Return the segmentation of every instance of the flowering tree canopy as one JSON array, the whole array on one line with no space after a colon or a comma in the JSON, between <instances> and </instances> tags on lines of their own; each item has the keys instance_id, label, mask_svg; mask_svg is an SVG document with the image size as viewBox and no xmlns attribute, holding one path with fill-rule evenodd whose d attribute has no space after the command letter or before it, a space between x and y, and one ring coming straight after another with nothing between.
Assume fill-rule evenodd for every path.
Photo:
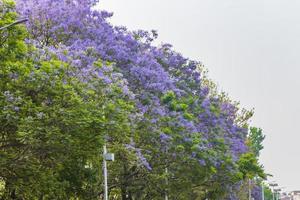
<instances>
[{"instance_id":1,"label":"flowering tree canopy","mask_svg":"<svg viewBox=\"0 0 300 200\"><path fill-rule=\"evenodd\" d=\"M113 15L108 12L93 9L98 0L16 0L16 10L13 2L1 0L0 27L21 17L30 19L25 26L15 26L5 32L1 32L0 44L1 60L0 78L1 136L0 180L3 186L0 190L0 196L6 199L99 199L103 194L101 186L103 178L99 172L101 168L101 149L105 139L110 150L116 153L116 162L110 164L110 199L160 199L168 193L170 199L227 199L234 199L235 193L245 180L259 176L264 177L264 172L256 159L262 146L255 148L253 144L261 145L261 140L255 143L253 137L248 138L249 127L248 122L253 113L242 109L224 94L218 92L214 85L207 77L203 65L199 62L186 58L172 49L171 45L154 46L152 42L158 37L155 31L131 31L123 27L112 26L107 19ZM258 138L263 138L261 131Z\"/></svg>"}]
</instances>

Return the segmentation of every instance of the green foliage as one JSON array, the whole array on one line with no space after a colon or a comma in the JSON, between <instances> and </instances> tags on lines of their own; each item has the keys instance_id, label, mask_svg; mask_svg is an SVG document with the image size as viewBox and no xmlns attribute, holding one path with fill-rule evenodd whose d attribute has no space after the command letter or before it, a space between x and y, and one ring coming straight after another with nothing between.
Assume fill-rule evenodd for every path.
<instances>
[{"instance_id":1,"label":"green foliage","mask_svg":"<svg viewBox=\"0 0 300 200\"><path fill-rule=\"evenodd\" d=\"M10 28L0 31L0 61L9 60L11 61L19 58L23 56L26 51L26 46L23 41L27 35L24 27L19 25L19 26L10 27ZM0 6L0 27L10 24L16 21L17 19L17 15L14 11L14 2L9 0L4 0Z\"/></svg>"},{"instance_id":2,"label":"green foliage","mask_svg":"<svg viewBox=\"0 0 300 200\"><path fill-rule=\"evenodd\" d=\"M252 153L246 153L242 155L237 163L239 168L239 171L243 174L243 178L245 179L248 178L252 179L257 176L261 177L262 178L266 178L266 176L263 170L262 166L260 166L258 161L254 154Z\"/></svg>"},{"instance_id":3,"label":"green foliage","mask_svg":"<svg viewBox=\"0 0 300 200\"><path fill-rule=\"evenodd\" d=\"M257 157L259 157L260 153L260 152L263 148L263 146L262 142L264 141L265 137L262 132L262 129L254 127L250 127L250 133L248 137L248 144L251 150L255 155Z\"/></svg>"},{"instance_id":4,"label":"green foliage","mask_svg":"<svg viewBox=\"0 0 300 200\"><path fill-rule=\"evenodd\" d=\"M264 185L264 190L265 200L273 200L273 194L271 188L269 188L265 183Z\"/></svg>"},{"instance_id":5,"label":"green foliage","mask_svg":"<svg viewBox=\"0 0 300 200\"><path fill-rule=\"evenodd\" d=\"M176 96L174 92L173 91L169 91L161 97L162 102L166 104L170 102L176 98Z\"/></svg>"}]
</instances>

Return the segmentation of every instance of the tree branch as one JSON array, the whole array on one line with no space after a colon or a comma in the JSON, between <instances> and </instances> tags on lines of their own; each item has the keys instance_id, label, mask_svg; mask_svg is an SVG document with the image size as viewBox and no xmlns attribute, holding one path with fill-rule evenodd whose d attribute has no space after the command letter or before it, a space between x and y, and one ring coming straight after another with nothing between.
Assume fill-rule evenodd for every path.
<instances>
[{"instance_id":1,"label":"tree branch","mask_svg":"<svg viewBox=\"0 0 300 200\"><path fill-rule=\"evenodd\" d=\"M9 28L16 25L27 22L29 20L27 19L20 19L22 20L18 20L8 25L1 27L0 26L0 31L4 30L5 29Z\"/></svg>"}]
</instances>

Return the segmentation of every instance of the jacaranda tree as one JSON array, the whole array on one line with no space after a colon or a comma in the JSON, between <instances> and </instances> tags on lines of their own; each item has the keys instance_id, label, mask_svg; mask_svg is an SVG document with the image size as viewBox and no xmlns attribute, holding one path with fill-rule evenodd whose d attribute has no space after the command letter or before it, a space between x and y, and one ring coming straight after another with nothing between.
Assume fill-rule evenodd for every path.
<instances>
[{"instance_id":1,"label":"jacaranda tree","mask_svg":"<svg viewBox=\"0 0 300 200\"><path fill-rule=\"evenodd\" d=\"M26 26L15 26L1 32L0 50L1 54L0 106L1 136L0 179L1 183L0 194L2 199L98 199L103 197L101 166L102 158L102 147L105 141L110 151L116 153L116 161L109 164L109 191L110 199L161 199L166 195L171 199L236 199L240 196L247 197L247 193L237 194L247 181L258 176L264 178L264 173L257 159L261 147L256 145L255 135L247 136L250 131L248 121L253 113L242 109L223 93L219 93L212 81L207 78L203 65L199 62L187 59L173 50L171 45L165 44L158 47L151 43L158 36L155 31L130 31L123 27L114 27L106 19L112 16L109 12L94 10L97 0L16 0L16 9L10 0L1 0L0 27L10 23L19 17L28 19Z\"/></svg>"}]
</instances>

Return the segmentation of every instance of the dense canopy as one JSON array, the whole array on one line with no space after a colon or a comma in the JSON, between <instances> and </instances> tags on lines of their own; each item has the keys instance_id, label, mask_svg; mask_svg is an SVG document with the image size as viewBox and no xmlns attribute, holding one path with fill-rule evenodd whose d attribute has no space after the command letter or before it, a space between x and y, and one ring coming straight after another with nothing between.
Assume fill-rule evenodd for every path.
<instances>
[{"instance_id":1,"label":"dense canopy","mask_svg":"<svg viewBox=\"0 0 300 200\"><path fill-rule=\"evenodd\" d=\"M240 199L247 198L248 187L253 187L253 198L260 199L257 183L258 177L264 178L264 172L258 161L259 152L262 148L261 143L264 138L260 129L248 127L252 113L241 108L224 93L219 93L214 84L207 78L205 69L201 63L188 59L172 49L170 44L154 46L152 42L158 37L156 31L130 31L123 27L112 26L108 21L111 13L93 9L98 0L17 0L15 5L11 0L0 0L0 27L11 23L20 18L28 18L26 25L19 25L0 32L0 124L0 198L5 199L95 199L103 198L102 147L106 141L108 149L116 154L116 161L109 163L109 199L162 199L166 194L171 199Z\"/></svg>"}]
</instances>

